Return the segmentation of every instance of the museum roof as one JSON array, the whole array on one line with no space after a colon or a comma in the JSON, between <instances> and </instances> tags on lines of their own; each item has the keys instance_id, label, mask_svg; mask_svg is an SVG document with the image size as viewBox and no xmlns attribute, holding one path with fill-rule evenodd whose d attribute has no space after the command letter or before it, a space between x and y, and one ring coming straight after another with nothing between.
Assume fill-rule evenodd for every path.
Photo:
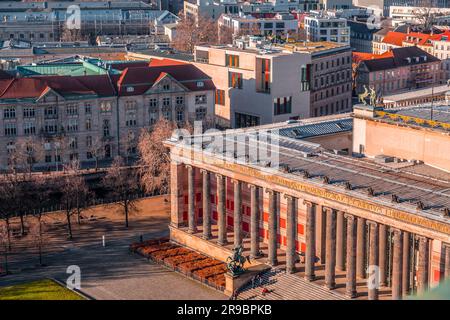
<instances>
[{"instance_id":1,"label":"museum roof","mask_svg":"<svg viewBox=\"0 0 450 320\"><path fill-rule=\"evenodd\" d=\"M264 126L233 130L227 130L226 135L226 148L225 152L213 144L214 136L223 136L223 132L210 134L203 137L203 150L213 159L225 159L225 163L234 163L279 176L320 187L334 192L341 193L381 205L408 212L438 221L450 223L449 217L445 215L450 207L450 173L415 162L406 163L399 167L392 166L369 159L342 155L326 150L318 144L282 135L271 139L269 145L274 145L274 141L279 141L278 148L271 147L271 153L278 156L279 167L272 161L261 161L251 160L253 156L250 151L273 128L279 128L281 133L285 129L292 129L291 124L281 124L277 126ZM238 157L234 152L236 143L246 146L240 150L248 150L248 155ZM317 120L321 127L320 119ZM185 147L190 147L188 142Z\"/></svg>"}]
</instances>

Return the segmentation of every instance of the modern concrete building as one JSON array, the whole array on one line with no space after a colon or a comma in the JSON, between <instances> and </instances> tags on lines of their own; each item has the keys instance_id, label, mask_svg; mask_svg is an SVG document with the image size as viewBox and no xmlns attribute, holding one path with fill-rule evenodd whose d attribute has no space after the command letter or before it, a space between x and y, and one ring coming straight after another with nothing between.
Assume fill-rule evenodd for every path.
<instances>
[{"instance_id":1,"label":"modern concrete building","mask_svg":"<svg viewBox=\"0 0 450 320\"><path fill-rule=\"evenodd\" d=\"M450 177L448 172L434 166L434 162L393 163L344 155L301 138L305 126L313 126L308 131L312 132L315 123L319 133L324 125L338 129L337 118L313 118L308 124L302 122L243 129L195 137L194 143L186 136L183 140L171 139L165 143L171 150L171 209L170 240L225 262L235 246L243 246L243 256L250 256L248 268L271 268L284 270L276 277L280 280L289 279L289 290L311 290L319 300L323 292L319 286L324 286L335 294L335 299L397 299L423 293L450 276L450 203L448 193ZM367 138L365 146L359 151L357 139L354 144L359 152L398 152L408 159L414 155L409 152L412 141L407 135L414 135L418 154L433 158L447 160L448 128L439 128L435 135L425 122L417 128L408 121L389 124L385 117L364 109L355 109L353 135L355 139ZM379 139L387 134L389 139Z\"/></svg>"},{"instance_id":2,"label":"modern concrete building","mask_svg":"<svg viewBox=\"0 0 450 320\"><path fill-rule=\"evenodd\" d=\"M142 128L149 128L161 118L176 122L181 125L187 122L203 121L205 127L214 125L214 96L215 88L210 78L192 64L157 61L149 66L143 66L139 63L114 63L113 68L121 73L81 76L38 76L15 78L10 77L0 80L1 93L0 100L0 150L0 168L7 167L10 156L24 142L33 142L33 149L42 149L42 153L35 160L35 166L40 168L51 167L58 163L65 163L72 159L78 159L83 163L94 162L94 152L102 159L110 159L119 154L123 155L134 154L139 133Z\"/></svg>"},{"instance_id":3,"label":"modern concrete building","mask_svg":"<svg viewBox=\"0 0 450 320\"><path fill-rule=\"evenodd\" d=\"M236 36L242 34L251 34L254 29L259 33L257 34L289 37L289 34L297 34L299 26L298 20L292 15L288 13L278 13L271 17L256 18L250 15L238 14L240 15L222 14L219 19L218 22L219 27L224 26L228 28Z\"/></svg>"},{"instance_id":4,"label":"modern concrete building","mask_svg":"<svg viewBox=\"0 0 450 320\"><path fill-rule=\"evenodd\" d=\"M328 15L321 11L317 12L312 11L310 15L305 17L304 25L308 39L311 41L328 41L346 44L350 44L350 27L347 26L347 20L344 18L340 18L332 17Z\"/></svg>"},{"instance_id":5,"label":"modern concrete building","mask_svg":"<svg viewBox=\"0 0 450 320\"><path fill-rule=\"evenodd\" d=\"M237 0L217 0L219 1L211 0L184 0L184 12L185 16L194 18L196 20L200 16L214 20L216 20L223 14L239 14L239 9Z\"/></svg>"}]
</instances>

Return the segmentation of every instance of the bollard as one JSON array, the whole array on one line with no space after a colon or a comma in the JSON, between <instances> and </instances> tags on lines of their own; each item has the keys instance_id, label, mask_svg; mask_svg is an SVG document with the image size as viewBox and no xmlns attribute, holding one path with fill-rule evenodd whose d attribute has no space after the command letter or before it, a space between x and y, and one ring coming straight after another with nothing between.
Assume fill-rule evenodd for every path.
<instances>
[{"instance_id":1,"label":"bollard","mask_svg":"<svg viewBox=\"0 0 450 320\"><path fill-rule=\"evenodd\" d=\"M105 235L103 235L102 238L102 244L104 248L106 245L105 239Z\"/></svg>"}]
</instances>

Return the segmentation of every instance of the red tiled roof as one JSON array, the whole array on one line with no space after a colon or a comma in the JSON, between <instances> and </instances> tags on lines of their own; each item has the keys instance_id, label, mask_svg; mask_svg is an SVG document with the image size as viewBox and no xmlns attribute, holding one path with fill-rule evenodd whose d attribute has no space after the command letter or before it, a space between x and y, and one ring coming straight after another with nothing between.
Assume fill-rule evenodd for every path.
<instances>
[{"instance_id":1,"label":"red tiled roof","mask_svg":"<svg viewBox=\"0 0 450 320\"><path fill-rule=\"evenodd\" d=\"M382 54L377 54L361 52L353 52L352 54L352 58L354 63L357 63L361 61L367 60L378 59L382 58L393 57L393 55L392 51L388 51Z\"/></svg>"},{"instance_id":2,"label":"red tiled roof","mask_svg":"<svg viewBox=\"0 0 450 320\"><path fill-rule=\"evenodd\" d=\"M0 99L12 99L37 98L41 96L44 92L50 88L62 96L79 95L113 96L115 91L107 75L94 75L92 76L42 76L23 78L18 78L10 80L0 80Z\"/></svg>"},{"instance_id":3,"label":"red tiled roof","mask_svg":"<svg viewBox=\"0 0 450 320\"><path fill-rule=\"evenodd\" d=\"M187 63L180 61L164 58L160 59L154 58L152 58L148 64L148 66L152 67L157 66L165 66L182 65L186 65Z\"/></svg>"},{"instance_id":4,"label":"red tiled roof","mask_svg":"<svg viewBox=\"0 0 450 320\"><path fill-rule=\"evenodd\" d=\"M407 34L399 32L389 31L383 39L382 43L386 43L394 45L401 47L402 46L402 42L406 39L407 35Z\"/></svg>"},{"instance_id":5,"label":"red tiled roof","mask_svg":"<svg viewBox=\"0 0 450 320\"><path fill-rule=\"evenodd\" d=\"M183 63L181 64L146 67L125 69L117 83L118 87L118 91L120 95L135 95L142 94L152 87L154 83L158 81L164 73L169 75L186 87L190 90L194 91L209 90L215 89L215 87L209 76L208 76L192 64ZM124 88L132 86L134 89L130 93ZM197 82L203 81L203 86L197 86Z\"/></svg>"}]
</instances>

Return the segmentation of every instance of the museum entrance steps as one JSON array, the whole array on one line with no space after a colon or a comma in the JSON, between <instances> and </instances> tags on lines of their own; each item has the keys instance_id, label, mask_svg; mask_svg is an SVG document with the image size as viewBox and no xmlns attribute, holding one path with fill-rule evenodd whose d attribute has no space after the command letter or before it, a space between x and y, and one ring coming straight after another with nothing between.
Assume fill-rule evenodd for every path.
<instances>
[{"instance_id":1,"label":"museum entrance steps","mask_svg":"<svg viewBox=\"0 0 450 320\"><path fill-rule=\"evenodd\" d=\"M321 285L310 282L294 274L287 274L284 269L284 267L274 267L259 275L261 276L261 281L255 281L254 286L251 282L244 287L240 292L238 296L238 300L346 300L345 296L339 293L330 290Z\"/></svg>"}]
</instances>

